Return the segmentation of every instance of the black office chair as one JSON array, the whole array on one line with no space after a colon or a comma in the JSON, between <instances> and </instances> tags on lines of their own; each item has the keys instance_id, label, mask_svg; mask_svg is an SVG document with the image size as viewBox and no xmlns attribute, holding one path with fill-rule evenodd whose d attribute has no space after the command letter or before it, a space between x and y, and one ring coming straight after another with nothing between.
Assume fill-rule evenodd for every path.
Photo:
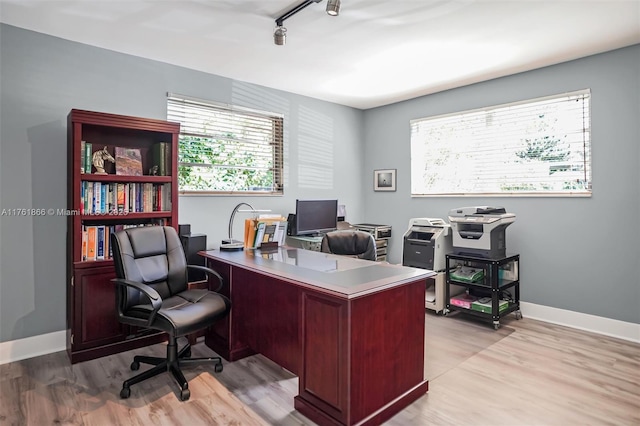
<instances>
[{"instance_id":1,"label":"black office chair","mask_svg":"<svg viewBox=\"0 0 640 426\"><path fill-rule=\"evenodd\" d=\"M372 234L363 231L353 230L340 230L329 232L324 235L321 244L321 252L350 256L375 261L377 256L375 240Z\"/></svg>"},{"instance_id":2,"label":"black office chair","mask_svg":"<svg viewBox=\"0 0 640 426\"><path fill-rule=\"evenodd\" d=\"M125 381L119 397L127 399L130 395L130 386L167 371L171 372L181 389L179 398L184 401L189 399L190 395L187 382L181 370L181 366L205 362L215 363L215 372L221 372L223 368L221 357L191 359L191 348L188 342L179 352L177 345L178 338L205 328L228 314L231 304L228 298L218 293L223 284L223 279L217 272L203 266L187 265L182 245L174 228L165 226L150 226L126 229L112 234L111 239L113 256L117 278L112 280L116 285L116 299L118 319L122 323L143 328L158 330L169 333L166 358L135 356L130 370L138 370L141 362L155 366ZM208 276L216 278L219 283L216 292L203 289L188 289L187 267L206 272Z\"/></svg>"}]
</instances>

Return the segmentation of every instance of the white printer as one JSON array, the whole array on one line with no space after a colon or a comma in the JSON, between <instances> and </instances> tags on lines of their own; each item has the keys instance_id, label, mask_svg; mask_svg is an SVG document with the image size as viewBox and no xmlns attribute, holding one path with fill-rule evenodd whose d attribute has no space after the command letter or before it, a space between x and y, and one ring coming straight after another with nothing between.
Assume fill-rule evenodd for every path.
<instances>
[{"instance_id":1,"label":"white printer","mask_svg":"<svg viewBox=\"0 0 640 426\"><path fill-rule=\"evenodd\" d=\"M515 214L506 212L505 207L481 206L463 207L450 210L448 217L452 228L453 238L453 253L478 257L490 258L505 257L506 251L505 228L515 221Z\"/></svg>"},{"instance_id":2,"label":"white printer","mask_svg":"<svg viewBox=\"0 0 640 426\"><path fill-rule=\"evenodd\" d=\"M412 218L409 222L409 227L404 235L403 254L403 265L421 268L431 270L437 272L445 270L446 266L445 254L452 252L452 243L451 226L442 219L436 218Z\"/></svg>"}]
</instances>

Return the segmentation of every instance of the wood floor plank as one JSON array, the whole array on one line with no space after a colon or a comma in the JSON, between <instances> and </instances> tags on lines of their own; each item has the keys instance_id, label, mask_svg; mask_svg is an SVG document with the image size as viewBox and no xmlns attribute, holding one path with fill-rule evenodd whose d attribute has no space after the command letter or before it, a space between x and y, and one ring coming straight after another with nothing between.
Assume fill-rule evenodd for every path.
<instances>
[{"instance_id":1,"label":"wood floor plank","mask_svg":"<svg viewBox=\"0 0 640 426\"><path fill-rule=\"evenodd\" d=\"M425 377L430 381L429 392L386 422L386 426L427 425L599 425L636 426L640 424L640 344L533 320L507 317L498 330L473 318L456 314L443 317L428 311L425 316ZM259 354L231 363L224 361L224 372L214 373L211 365L184 369L191 391L190 401L180 402L178 388L169 374L163 374L131 387L131 398L123 400L118 396L124 379L136 374L129 369L134 353L164 357L166 345L158 345L71 365L64 351L0 366L0 424L22 426L55 424L91 426L257 425L300 426L314 424L294 409L293 398L297 394L298 378ZM214 356L214 352L199 342L192 349L194 357Z\"/></svg>"}]
</instances>

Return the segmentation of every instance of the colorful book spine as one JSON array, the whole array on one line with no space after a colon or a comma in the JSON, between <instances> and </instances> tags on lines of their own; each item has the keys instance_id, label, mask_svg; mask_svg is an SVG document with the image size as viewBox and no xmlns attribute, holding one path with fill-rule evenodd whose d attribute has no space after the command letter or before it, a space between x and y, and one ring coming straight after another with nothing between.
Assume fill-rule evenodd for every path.
<instances>
[{"instance_id":1,"label":"colorful book spine","mask_svg":"<svg viewBox=\"0 0 640 426\"><path fill-rule=\"evenodd\" d=\"M104 260L105 258L104 250L105 240L105 227L106 226L102 225L101 226L97 226L97 230L96 243L97 247L96 252L96 259L99 260Z\"/></svg>"},{"instance_id":2,"label":"colorful book spine","mask_svg":"<svg viewBox=\"0 0 640 426\"><path fill-rule=\"evenodd\" d=\"M87 249L88 247L88 243L87 238L88 238L86 226L82 225L81 240L81 257L82 261L86 261L88 257L88 253Z\"/></svg>"},{"instance_id":3,"label":"colorful book spine","mask_svg":"<svg viewBox=\"0 0 640 426\"><path fill-rule=\"evenodd\" d=\"M81 141L81 145L80 162L80 173L85 173L86 155L86 141Z\"/></svg>"},{"instance_id":4,"label":"colorful book spine","mask_svg":"<svg viewBox=\"0 0 640 426\"><path fill-rule=\"evenodd\" d=\"M88 142L85 142L85 147L84 168L84 172L88 174L92 173L92 154L93 156L92 148L92 144Z\"/></svg>"},{"instance_id":5,"label":"colorful book spine","mask_svg":"<svg viewBox=\"0 0 640 426\"><path fill-rule=\"evenodd\" d=\"M87 261L96 261L97 239L97 226L87 226Z\"/></svg>"}]
</instances>

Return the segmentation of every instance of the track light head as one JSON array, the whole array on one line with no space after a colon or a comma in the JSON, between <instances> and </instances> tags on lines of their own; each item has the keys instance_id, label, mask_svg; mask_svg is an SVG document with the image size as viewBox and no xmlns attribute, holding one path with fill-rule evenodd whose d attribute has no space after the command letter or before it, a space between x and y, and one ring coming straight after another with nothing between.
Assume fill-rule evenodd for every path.
<instances>
[{"instance_id":1,"label":"track light head","mask_svg":"<svg viewBox=\"0 0 640 426\"><path fill-rule=\"evenodd\" d=\"M274 34L274 43L277 45L282 46L280 45L285 45L286 41L286 34L287 30L285 27L280 25L275 29Z\"/></svg>"},{"instance_id":2,"label":"track light head","mask_svg":"<svg viewBox=\"0 0 640 426\"><path fill-rule=\"evenodd\" d=\"M321 2L323 0L304 0L304 1L286 12L275 20L276 26L274 33L274 43L277 45L284 45L286 42L286 33L287 29L283 26L283 22L290 17L301 11L303 9L312 4ZM339 15L341 3L341 0L327 0L326 12L331 16L335 16Z\"/></svg>"},{"instance_id":3,"label":"track light head","mask_svg":"<svg viewBox=\"0 0 640 426\"><path fill-rule=\"evenodd\" d=\"M341 4L341 0L328 0L327 2L326 11L328 15L333 16L338 16L340 11Z\"/></svg>"}]
</instances>

